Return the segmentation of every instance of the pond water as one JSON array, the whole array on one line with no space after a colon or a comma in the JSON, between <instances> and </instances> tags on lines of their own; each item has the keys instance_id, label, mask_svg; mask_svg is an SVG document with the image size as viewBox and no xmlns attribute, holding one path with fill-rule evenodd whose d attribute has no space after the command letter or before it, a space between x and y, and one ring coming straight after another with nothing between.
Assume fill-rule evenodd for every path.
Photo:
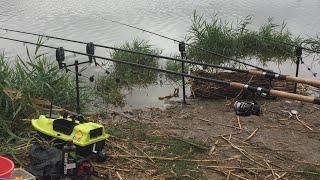
<instances>
[{"instance_id":1,"label":"pond water","mask_svg":"<svg viewBox=\"0 0 320 180\"><path fill-rule=\"evenodd\" d=\"M270 0L266 1L256 0L163 0L71 0L64 1L58 0L0 0L0 27L4 27L33 32L46 34L84 41L91 41L97 43L113 46L119 45L125 42L136 38L148 40L153 46L162 50L164 55L173 55L178 54L178 44L168 40L145 33L134 29L110 22L106 19L116 20L136 26L171 37L181 40L187 35L190 27L194 9L205 18L209 18L217 12L223 19L234 21L238 19L242 19L248 15L254 16L254 24L249 27L255 29L264 23L268 17L273 16L276 22L280 23L284 20L293 34L306 37L316 35L320 30L320 0ZM163 102L158 101L158 96L165 96L173 92L173 85L153 85L146 89L135 88L132 92L127 95L126 100L129 106L139 107L144 106L162 106ZM25 54L25 45L0 39L0 49L5 51L7 56L12 57L18 54ZM267 63L268 68L286 74L294 74L295 70L295 65L288 62L278 67L275 63ZM67 49L81 50L82 51L86 48L82 45L58 41L50 40L45 43L57 46L62 46ZM0 36L5 36L34 41L35 37L0 31ZM320 73L320 69L318 63L312 64L312 57L304 60L315 72ZM300 74L305 77L312 77L312 75L305 67L301 66ZM109 51L99 49L97 54L104 55ZM77 56L70 59L83 60L84 57ZM53 50L44 50L53 55ZM99 69L88 73L95 73ZM257 62L253 61L257 65L262 65Z\"/></svg>"}]
</instances>

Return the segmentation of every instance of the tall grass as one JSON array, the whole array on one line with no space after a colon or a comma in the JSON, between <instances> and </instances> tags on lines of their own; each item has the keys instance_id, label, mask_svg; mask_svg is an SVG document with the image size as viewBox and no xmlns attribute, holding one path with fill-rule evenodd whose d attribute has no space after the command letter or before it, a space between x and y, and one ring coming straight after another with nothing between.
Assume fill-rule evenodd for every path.
<instances>
[{"instance_id":1,"label":"tall grass","mask_svg":"<svg viewBox=\"0 0 320 180\"><path fill-rule=\"evenodd\" d=\"M166 70L173 71L177 72L182 73L182 63L178 61L171 61L171 60L166 62ZM183 78L181 76L172 74L165 74L168 79L171 80L175 81L179 81ZM193 67L193 65L187 63L186 62L184 66L185 72L188 72L189 67ZM178 58L180 57L175 57Z\"/></svg>"},{"instance_id":2,"label":"tall grass","mask_svg":"<svg viewBox=\"0 0 320 180\"><path fill-rule=\"evenodd\" d=\"M271 42L274 41L279 41L296 44L301 43L302 39L298 37L294 37L287 28L286 23L279 25L274 23L272 18L268 18L267 22L258 29L260 30L249 30L248 26L252 24L252 18L249 16L235 24L233 24L227 21L223 21L217 14L210 21L206 20L195 12L194 13L192 24L188 39L192 45L196 47L211 50L217 53L232 57L258 57L263 63L274 58L285 60L294 56L294 48L283 44ZM229 62L225 59L219 58L218 56L204 52L196 48L191 47L188 52L190 57L196 60L218 64Z\"/></svg>"},{"instance_id":3,"label":"tall grass","mask_svg":"<svg viewBox=\"0 0 320 180\"><path fill-rule=\"evenodd\" d=\"M166 64L166 70L173 71L177 72L182 73L182 69L181 65L182 63L178 61L167 61ZM171 74L166 74L166 76L168 79L177 81L181 80L181 76L179 76Z\"/></svg>"},{"instance_id":4,"label":"tall grass","mask_svg":"<svg viewBox=\"0 0 320 180\"><path fill-rule=\"evenodd\" d=\"M156 82L157 78L157 72L153 70L145 69L138 67L116 63L114 66L113 76L120 80L120 84L129 86L136 85L141 86ZM121 51L114 51L110 54L112 58L129 62L155 67L158 67L158 58L150 57L137 54L129 53ZM123 45L118 48L122 49L136 51L145 53L159 55L160 51L153 48L147 41L143 40L135 40L131 42L127 42Z\"/></svg>"},{"instance_id":5,"label":"tall grass","mask_svg":"<svg viewBox=\"0 0 320 180\"><path fill-rule=\"evenodd\" d=\"M125 95L121 94L121 89L126 87L130 88L134 86L146 86L153 83L157 82L158 73L155 71L132 66L118 63L115 63L113 71L108 75L99 78L96 85L98 93L104 99L106 103L110 103L116 105L124 105L124 96ZM158 58L150 57L137 54L129 53L115 50L111 52L111 58L128 62L145 65L153 67L158 67ZM151 54L160 54L160 51L152 47L147 41L143 40L135 40L131 42L127 42L118 48L129 50L141 52Z\"/></svg>"},{"instance_id":6,"label":"tall grass","mask_svg":"<svg viewBox=\"0 0 320 180\"><path fill-rule=\"evenodd\" d=\"M119 106L124 105L124 96L121 92L121 86L118 80L113 77L113 75L108 75L100 77L99 77L96 82L96 86L97 94L99 94L103 99L106 103L112 104L116 106Z\"/></svg>"},{"instance_id":7,"label":"tall grass","mask_svg":"<svg viewBox=\"0 0 320 180\"><path fill-rule=\"evenodd\" d=\"M308 38L303 41L304 45L311 49L315 51L320 52L320 37L318 34L315 38L309 37L311 38Z\"/></svg>"},{"instance_id":8,"label":"tall grass","mask_svg":"<svg viewBox=\"0 0 320 180\"><path fill-rule=\"evenodd\" d=\"M21 119L32 118L39 114L42 111L34 104L34 100L41 99L52 101L56 105L73 110L76 104L75 91L75 82L72 76L69 75L60 70L55 62L51 62L42 54L38 54L39 47L37 47L34 54L30 54L28 49L27 52L27 58L22 58L18 57L13 65L9 66L8 62L4 55L0 55L0 136L0 141L13 136L15 140L19 136L24 137L28 132L26 127L30 127L30 124L26 125ZM83 92L83 97L88 97L87 92ZM18 134L12 134L13 130Z\"/></svg>"}]
</instances>

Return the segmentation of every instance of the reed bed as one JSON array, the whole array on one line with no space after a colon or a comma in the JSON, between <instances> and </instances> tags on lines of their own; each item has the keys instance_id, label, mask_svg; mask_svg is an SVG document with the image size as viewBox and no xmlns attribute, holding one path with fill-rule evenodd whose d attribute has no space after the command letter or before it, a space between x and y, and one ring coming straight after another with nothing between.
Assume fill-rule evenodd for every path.
<instances>
[{"instance_id":1,"label":"reed bed","mask_svg":"<svg viewBox=\"0 0 320 180\"><path fill-rule=\"evenodd\" d=\"M280 43L274 43L279 41L296 45L300 45L303 40L301 37L296 37L292 35L285 22L281 24L275 24L273 18L268 18L265 24L256 30L252 30L250 26L253 20L251 16L249 16L235 23L230 22L221 18L216 14L212 18L208 20L194 12L191 29L189 30L188 41L195 47L190 47L188 50L189 57L196 60L215 64L232 63L227 60L218 57L218 56L204 52L198 49L199 48L207 49L226 56L242 58L247 57L257 57L262 62L266 62L271 60L280 61L280 62L291 58L294 56L294 47L285 45Z\"/></svg>"}]
</instances>

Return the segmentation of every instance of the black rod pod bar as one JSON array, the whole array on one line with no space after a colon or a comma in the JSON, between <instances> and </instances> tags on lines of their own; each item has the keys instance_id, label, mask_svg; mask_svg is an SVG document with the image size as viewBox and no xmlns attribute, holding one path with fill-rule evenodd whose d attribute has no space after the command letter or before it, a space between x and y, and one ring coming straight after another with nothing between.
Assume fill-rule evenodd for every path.
<instances>
[{"instance_id":1,"label":"black rod pod bar","mask_svg":"<svg viewBox=\"0 0 320 180\"><path fill-rule=\"evenodd\" d=\"M300 47L296 47L295 51L296 57L301 57L302 55L302 51L304 50Z\"/></svg>"},{"instance_id":2,"label":"black rod pod bar","mask_svg":"<svg viewBox=\"0 0 320 180\"><path fill-rule=\"evenodd\" d=\"M96 61L95 57L91 57L95 54L95 47L93 42L90 42L86 44L86 52L89 56L89 63L92 63L94 61L96 67L98 65Z\"/></svg>"},{"instance_id":3,"label":"black rod pod bar","mask_svg":"<svg viewBox=\"0 0 320 180\"><path fill-rule=\"evenodd\" d=\"M186 46L185 42L179 42L179 50L181 54L181 59L186 59L186 53L185 49L186 50L185 46ZM182 76L182 82L183 98L183 103L186 104L186 89L185 78L186 77ZM181 72L184 73L185 73L185 64L182 60L181 65Z\"/></svg>"},{"instance_id":4,"label":"black rod pod bar","mask_svg":"<svg viewBox=\"0 0 320 180\"><path fill-rule=\"evenodd\" d=\"M295 54L297 59L296 62L296 77L300 76L299 75L299 67L300 63L302 60L302 48L300 47L296 47L295 50ZM297 93L297 82L295 82L294 89L294 93Z\"/></svg>"},{"instance_id":5,"label":"black rod pod bar","mask_svg":"<svg viewBox=\"0 0 320 180\"><path fill-rule=\"evenodd\" d=\"M62 62L65 60L65 55L64 48L62 47L60 47L56 49L56 59L58 63L59 67L59 69L61 69L65 68L65 63Z\"/></svg>"}]
</instances>

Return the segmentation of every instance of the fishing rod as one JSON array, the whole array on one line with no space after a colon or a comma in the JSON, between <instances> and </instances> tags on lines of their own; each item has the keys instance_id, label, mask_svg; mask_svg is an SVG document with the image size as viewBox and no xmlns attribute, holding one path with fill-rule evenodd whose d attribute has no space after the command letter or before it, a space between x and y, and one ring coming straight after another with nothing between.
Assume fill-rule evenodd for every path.
<instances>
[{"instance_id":1,"label":"fishing rod","mask_svg":"<svg viewBox=\"0 0 320 180\"><path fill-rule=\"evenodd\" d=\"M152 57L166 59L181 62L193 64L204 66L221 69L239 72L264 77L270 79L276 79L289 81L293 82L306 84L317 87L320 87L320 80L307 79L299 77L295 77L293 76L280 74L272 72L266 72L255 70L248 70L238 69L230 67L227 67L210 64L182 59L170 57L159 55L152 54L136 51L124 49L108 46L97 44L80 41L69 39L54 36L50 36L42 34L28 32L24 31L16 30L5 28L0 28L0 29L8 31L13 32L31 35L43 37L60 40L76 43L84 44L87 45L87 49L90 49L90 54L94 54L94 47L97 47L110 49L131 53Z\"/></svg>"},{"instance_id":2,"label":"fishing rod","mask_svg":"<svg viewBox=\"0 0 320 180\"><path fill-rule=\"evenodd\" d=\"M110 21L114 23L116 23L122 25L139 30L144 32L158 36L166 39L174 41L174 42L183 43L188 46L202 51L205 52L216 55L217 56L222 57L222 58L230 60L241 64L252 67L263 71L270 72L270 70L265 69L248 63L242 62L236 59L220 54L215 52L211 50L209 50L192 45L193 44L186 43L182 41L177 40L173 38L162 35L151 31L140 28L135 26L118 21L108 19L101 17L102 19Z\"/></svg>"},{"instance_id":3,"label":"fishing rod","mask_svg":"<svg viewBox=\"0 0 320 180\"><path fill-rule=\"evenodd\" d=\"M141 64L129 62L126 61L109 58L104 57L76 51L72 50L64 49L61 47L57 47L36 43L5 37L0 36L0 39L3 39L22 43L27 44L54 49L56 50L56 54L60 54L64 56L64 52L68 52L81 55L113 62L115 63L119 63L141 68L148 69L165 73L177 75L191 78L223 85L229 86L233 88L243 90L247 90L253 92L261 93L273 96L281 97L289 99L295 100L312 103L316 104L320 104L320 98L318 97L308 96L295 94L281 91L277 90L258 87L253 86L236 82L231 82L215 79L186 74L185 73L181 73L174 71L166 70ZM63 68L63 66L61 66L62 62L60 61L58 66Z\"/></svg>"}]
</instances>

